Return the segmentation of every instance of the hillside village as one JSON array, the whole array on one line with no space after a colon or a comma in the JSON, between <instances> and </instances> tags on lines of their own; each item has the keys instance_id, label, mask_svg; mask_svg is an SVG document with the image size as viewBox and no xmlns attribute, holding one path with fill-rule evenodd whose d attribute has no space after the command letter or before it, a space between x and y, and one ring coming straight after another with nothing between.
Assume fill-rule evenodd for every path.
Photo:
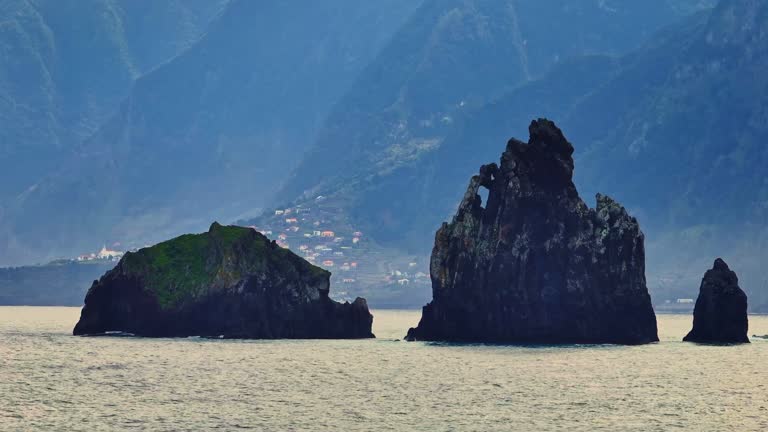
<instances>
[{"instance_id":1,"label":"hillside village","mask_svg":"<svg viewBox=\"0 0 768 432\"><path fill-rule=\"evenodd\" d=\"M336 204L328 201L323 197L318 197L311 206L306 203L290 207L270 210L255 220L234 222L238 225L247 226L260 232L284 248L289 249L310 262L331 272L331 296L338 301L352 301L359 296L365 297L376 307L408 308L423 304L428 300L431 291L428 258L407 255L400 251L382 247L367 237L365 233L350 226L339 213ZM92 280L96 279L123 257L126 252L121 250L119 242L108 247L104 245L99 251L86 253L73 258L62 258L34 268L50 267L55 268L65 265L80 265L84 269L93 268L93 273L83 279L89 283L77 283L78 291L85 290ZM134 251L150 245L123 245L126 250Z\"/></svg>"},{"instance_id":2,"label":"hillside village","mask_svg":"<svg viewBox=\"0 0 768 432\"><path fill-rule=\"evenodd\" d=\"M258 223L250 226L276 242L280 246L291 250L310 262L331 272L332 296L339 300L351 300L362 295L375 299L380 295L390 296L394 293L428 293L431 285L427 260L413 257L405 257L398 253L390 253L375 244L361 232L340 221L332 206L324 205L325 197L316 197L314 206L302 205L271 210L258 219Z\"/></svg>"}]
</instances>

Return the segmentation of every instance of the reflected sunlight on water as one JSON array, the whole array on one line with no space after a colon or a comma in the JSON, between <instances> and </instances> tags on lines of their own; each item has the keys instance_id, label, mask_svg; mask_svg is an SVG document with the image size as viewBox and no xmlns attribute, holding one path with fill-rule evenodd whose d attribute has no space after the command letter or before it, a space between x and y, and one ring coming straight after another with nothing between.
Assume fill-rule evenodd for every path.
<instances>
[{"instance_id":1,"label":"reflected sunlight on water","mask_svg":"<svg viewBox=\"0 0 768 432\"><path fill-rule=\"evenodd\" d=\"M348 341L244 341L188 339L82 338L69 336L80 312L75 308L0 307L0 430L186 430L251 428L258 430L667 430L675 427L691 430L768 430L768 380L765 373L768 356L768 340L755 339L745 346L701 346L679 342L691 325L691 316L659 315L660 343L636 347L604 346L535 347L426 344L397 341L419 320L420 311L374 311L376 340ZM750 316L750 334L768 334L768 317Z\"/></svg>"}]
</instances>

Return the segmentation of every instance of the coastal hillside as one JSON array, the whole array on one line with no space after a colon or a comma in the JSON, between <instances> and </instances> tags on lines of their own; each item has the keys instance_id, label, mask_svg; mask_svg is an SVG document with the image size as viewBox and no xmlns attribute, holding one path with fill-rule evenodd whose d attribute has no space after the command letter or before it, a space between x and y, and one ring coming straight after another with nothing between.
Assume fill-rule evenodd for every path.
<instances>
[{"instance_id":1,"label":"coastal hillside","mask_svg":"<svg viewBox=\"0 0 768 432\"><path fill-rule=\"evenodd\" d=\"M768 15L768 0L0 0L0 431L508 431L768 431Z\"/></svg>"},{"instance_id":2,"label":"coastal hillside","mask_svg":"<svg viewBox=\"0 0 768 432\"><path fill-rule=\"evenodd\" d=\"M117 109L120 103L129 93L135 79L174 57L198 40L226 4L227 0L2 0L0 4L0 170L3 174L0 183L0 265L16 265L47 261L59 256L79 253L58 253L57 239L68 234L50 214L52 209L65 213L78 205L69 196L54 204L26 208L20 215L18 206L46 184L44 180L81 151L79 144L95 132ZM34 228L55 227L42 238L37 238L32 226L24 224L27 217L35 221ZM72 245L77 239L69 238Z\"/></svg>"},{"instance_id":3,"label":"coastal hillside","mask_svg":"<svg viewBox=\"0 0 768 432\"><path fill-rule=\"evenodd\" d=\"M50 170L55 168L80 140L92 134L116 108L129 91L134 79L175 56L197 40L227 1L222 0L204 1L157 0L5 0L0 3L0 166L4 174L0 189L0 203L31 188Z\"/></svg>"},{"instance_id":4,"label":"coastal hillside","mask_svg":"<svg viewBox=\"0 0 768 432\"><path fill-rule=\"evenodd\" d=\"M258 210L293 169L329 109L346 90L419 2L410 0L367 2L336 0L317 2L271 2L236 0L228 3L199 39L179 55L142 74L129 74L126 79L139 78L121 93L110 95L121 102L94 122L69 158L55 162L29 191L4 203L0 229L7 233L0 246L0 264L44 261L59 256L73 256L102 243L134 241L138 246L204 227L211 218L230 219ZM51 209L56 209L56 218L49 217Z\"/></svg>"},{"instance_id":5,"label":"coastal hillside","mask_svg":"<svg viewBox=\"0 0 768 432\"><path fill-rule=\"evenodd\" d=\"M660 31L639 48L624 56L586 55L561 62L540 78L520 86L487 104L455 118L436 146L418 155L387 159L387 152L373 153L374 162L350 164L362 168L362 175L330 177L318 194L341 203L338 207L350 223L385 247L399 249L405 254L426 255L438 224L454 211L468 167L477 166L493 157L493 143L523 133L518 126L533 117L547 115L569 131L569 138L577 145L575 181L589 195L598 191L624 197L622 201L643 223L648 239L649 288L659 301L694 297L700 270L715 255L726 255L740 273L754 312L768 303L765 274L761 266L767 256L766 209L768 194L760 167L768 157L762 144L768 131L765 115L766 82L763 78L768 44L764 31L767 5L759 2L724 0L711 11L699 12ZM391 162L387 169L374 160Z\"/></svg>"},{"instance_id":6,"label":"coastal hillside","mask_svg":"<svg viewBox=\"0 0 768 432\"><path fill-rule=\"evenodd\" d=\"M468 111L483 105L518 86L542 76L551 68L575 56L598 54L618 55L638 47L656 31L699 9L705 9L712 2L693 0L656 0L641 2L603 1L585 1L431 0L425 2L402 27L334 108L322 127L318 137L281 194L290 197L313 197L338 187L339 182L348 185L390 172L408 161L419 160L440 147L458 119Z\"/></svg>"},{"instance_id":7,"label":"coastal hillside","mask_svg":"<svg viewBox=\"0 0 768 432\"><path fill-rule=\"evenodd\" d=\"M648 236L649 284L653 292L668 292L670 298L695 296L682 292L698 285L700 269L709 265L713 256L725 256L740 275L742 286L750 296L750 310L757 311L768 305L768 278L762 265L768 257L768 189L761 168L768 159L768 152L763 144L768 136L765 107L768 103L768 84L761 71L768 67L768 39L763 29L768 23L768 5L762 2L723 0L710 14L700 15L662 33L639 50L616 61L587 59L574 65L590 78L580 89L573 87L566 68L555 70L549 77L518 90L471 116L456 137L453 160L465 160L469 153L460 149L471 139L481 143L506 136L504 127L531 114L528 107L519 105L520 99L533 101L532 110L559 120L573 141L587 147L576 155L579 166L575 182L588 193L603 192L624 197L624 204L639 217ZM591 79L599 73L606 77L603 81ZM560 102L560 94L572 95Z\"/></svg>"}]
</instances>

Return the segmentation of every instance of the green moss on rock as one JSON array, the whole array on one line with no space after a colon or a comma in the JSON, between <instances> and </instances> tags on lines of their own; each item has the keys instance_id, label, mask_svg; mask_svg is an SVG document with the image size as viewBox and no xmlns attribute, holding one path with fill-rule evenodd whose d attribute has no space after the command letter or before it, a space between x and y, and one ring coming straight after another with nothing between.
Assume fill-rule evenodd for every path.
<instances>
[{"instance_id":1,"label":"green moss on rock","mask_svg":"<svg viewBox=\"0 0 768 432\"><path fill-rule=\"evenodd\" d=\"M234 226L223 226L214 222L207 233L187 234L126 255L118 266L124 275L140 279L144 287L155 295L161 307L165 309L175 307L189 299L193 299L217 289L230 286L250 274L265 273L269 268L282 274L304 273L314 279L329 278L330 273L305 261L288 250L281 248L259 233L250 228Z\"/></svg>"}]
</instances>

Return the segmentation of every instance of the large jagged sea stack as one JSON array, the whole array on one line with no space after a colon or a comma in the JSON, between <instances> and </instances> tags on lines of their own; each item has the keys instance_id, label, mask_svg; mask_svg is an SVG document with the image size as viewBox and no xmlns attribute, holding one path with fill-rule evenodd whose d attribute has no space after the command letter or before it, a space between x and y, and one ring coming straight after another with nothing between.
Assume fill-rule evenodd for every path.
<instances>
[{"instance_id":1,"label":"large jagged sea stack","mask_svg":"<svg viewBox=\"0 0 768 432\"><path fill-rule=\"evenodd\" d=\"M472 179L452 223L446 223L437 231L431 261L433 300L425 306L419 326L408 331L407 340L508 343L596 343L641 344L658 341L656 319L646 285L644 238L637 221L620 205L607 196L598 195L596 209L590 209L580 198L572 180L574 167L572 146L552 121L541 119L530 124L530 141L526 143L513 139L508 142L499 164L484 165ZM483 203L479 193L480 188L488 188L488 203Z\"/></svg>"},{"instance_id":2,"label":"large jagged sea stack","mask_svg":"<svg viewBox=\"0 0 768 432\"><path fill-rule=\"evenodd\" d=\"M330 273L309 263L291 252L280 247L253 229L213 223L207 233L185 235L124 256L115 268L96 281L87 293L81 317L74 330L75 335L103 334L110 332L121 332L150 337L174 337L193 336L242 338L371 338L372 317L364 299L358 298L352 304L335 302L329 298Z\"/></svg>"}]
</instances>

